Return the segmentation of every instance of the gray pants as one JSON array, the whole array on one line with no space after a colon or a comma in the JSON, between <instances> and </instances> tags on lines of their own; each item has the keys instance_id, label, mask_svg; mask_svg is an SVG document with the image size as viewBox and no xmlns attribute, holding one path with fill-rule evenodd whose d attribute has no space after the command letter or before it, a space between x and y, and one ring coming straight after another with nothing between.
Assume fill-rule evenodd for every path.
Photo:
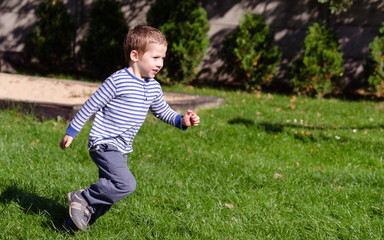
<instances>
[{"instance_id":1,"label":"gray pants","mask_svg":"<svg viewBox=\"0 0 384 240\"><path fill-rule=\"evenodd\" d=\"M93 209L92 217L89 223L92 225L96 220L98 218L106 213L114 203L130 195L136 188L136 181L129 169L127 165L127 155L120 152L114 145L108 144L101 144L95 149L90 149L90 154L93 160L99 169L99 180L88 188L84 190L83 195L84 197Z\"/></svg>"}]
</instances>

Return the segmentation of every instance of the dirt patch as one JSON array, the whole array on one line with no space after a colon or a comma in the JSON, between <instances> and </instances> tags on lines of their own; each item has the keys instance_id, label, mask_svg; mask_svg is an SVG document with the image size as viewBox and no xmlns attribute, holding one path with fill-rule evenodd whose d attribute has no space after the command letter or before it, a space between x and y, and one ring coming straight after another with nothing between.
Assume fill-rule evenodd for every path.
<instances>
[{"instance_id":1,"label":"dirt patch","mask_svg":"<svg viewBox=\"0 0 384 240\"><path fill-rule=\"evenodd\" d=\"M100 84L56 79L18 75L0 73L0 99L4 99L17 101L28 102L51 103L70 105L81 105L99 88ZM200 97L195 95L189 95L173 93L164 93L165 100L169 101L181 99L192 99Z\"/></svg>"},{"instance_id":2,"label":"dirt patch","mask_svg":"<svg viewBox=\"0 0 384 240\"><path fill-rule=\"evenodd\" d=\"M6 108L10 105L21 105L24 110L33 112L38 115L43 115L48 119L60 116L65 119L71 120L84 103L100 86L100 84L84 82L38 77L37 77L0 73L0 108ZM177 111L189 109L206 108L215 107L224 103L223 99L210 96L204 96L179 93L164 92L164 98L171 107Z\"/></svg>"}]
</instances>

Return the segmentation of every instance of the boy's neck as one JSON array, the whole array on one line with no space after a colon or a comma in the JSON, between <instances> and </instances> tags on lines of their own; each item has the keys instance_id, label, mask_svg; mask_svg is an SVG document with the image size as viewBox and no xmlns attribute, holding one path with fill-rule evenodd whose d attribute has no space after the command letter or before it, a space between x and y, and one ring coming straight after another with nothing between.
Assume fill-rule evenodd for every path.
<instances>
[{"instance_id":1,"label":"boy's neck","mask_svg":"<svg viewBox=\"0 0 384 240\"><path fill-rule=\"evenodd\" d=\"M136 71L135 70L133 66L130 66L127 68L130 73L137 78L142 80L145 81L146 77L142 77L141 74Z\"/></svg>"}]
</instances>

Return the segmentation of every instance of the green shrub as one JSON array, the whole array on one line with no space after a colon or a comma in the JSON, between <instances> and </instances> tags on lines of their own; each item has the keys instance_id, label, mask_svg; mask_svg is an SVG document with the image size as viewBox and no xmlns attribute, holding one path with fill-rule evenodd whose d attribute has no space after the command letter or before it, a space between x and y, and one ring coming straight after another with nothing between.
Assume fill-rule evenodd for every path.
<instances>
[{"instance_id":1,"label":"green shrub","mask_svg":"<svg viewBox=\"0 0 384 240\"><path fill-rule=\"evenodd\" d=\"M91 77L104 78L108 76L113 72L125 66L125 60L123 46L124 38L128 31L128 27L124 18L120 2L113 0L95 0L93 3L90 14L89 27L87 34L82 45L81 55Z\"/></svg>"},{"instance_id":2,"label":"green shrub","mask_svg":"<svg viewBox=\"0 0 384 240\"><path fill-rule=\"evenodd\" d=\"M241 21L238 28L224 39L222 49L220 52L219 56L224 62L223 66L220 71L231 74L236 78L234 79L243 81L247 91L260 90L270 84L276 73L281 59L281 52L280 48L274 45L274 35L271 31L263 16L257 14L247 13Z\"/></svg>"},{"instance_id":3,"label":"green shrub","mask_svg":"<svg viewBox=\"0 0 384 240\"><path fill-rule=\"evenodd\" d=\"M158 29L166 36L168 43L167 59L164 64L164 68L157 78L163 82L172 83L176 82L189 83L193 80L198 72L198 67L202 60L209 44L209 40L208 36L209 26L205 10L199 6L195 0L187 0L183 1L175 0L162 0L153 2L147 16L147 24Z\"/></svg>"},{"instance_id":4,"label":"green shrub","mask_svg":"<svg viewBox=\"0 0 384 240\"><path fill-rule=\"evenodd\" d=\"M343 64L342 53L338 50L339 46L336 34L328 29L325 25L314 23L309 29L304 44L304 51L300 56L292 61L293 66L290 70L291 82L295 91L312 96L316 95L319 97L332 93L337 94L342 88Z\"/></svg>"},{"instance_id":5,"label":"green shrub","mask_svg":"<svg viewBox=\"0 0 384 240\"><path fill-rule=\"evenodd\" d=\"M367 63L365 67L369 75L368 82L371 88L373 88L379 94L380 94L384 86L384 30L384 23L383 21L379 36L375 37L373 41L369 44L369 48L370 54L368 58Z\"/></svg>"},{"instance_id":6,"label":"green shrub","mask_svg":"<svg viewBox=\"0 0 384 240\"><path fill-rule=\"evenodd\" d=\"M330 10L332 14L334 14L338 12L345 12L353 5L353 1L351 0L318 0L319 3L328 4L329 10Z\"/></svg>"},{"instance_id":7,"label":"green shrub","mask_svg":"<svg viewBox=\"0 0 384 240\"><path fill-rule=\"evenodd\" d=\"M35 14L37 18L37 21L32 32L27 35L25 45L25 51L29 56L38 59L38 66L41 71L52 73L65 72L69 70L72 65L71 51L76 29L75 23L71 19L66 7L61 0L44 0L35 10Z\"/></svg>"}]
</instances>

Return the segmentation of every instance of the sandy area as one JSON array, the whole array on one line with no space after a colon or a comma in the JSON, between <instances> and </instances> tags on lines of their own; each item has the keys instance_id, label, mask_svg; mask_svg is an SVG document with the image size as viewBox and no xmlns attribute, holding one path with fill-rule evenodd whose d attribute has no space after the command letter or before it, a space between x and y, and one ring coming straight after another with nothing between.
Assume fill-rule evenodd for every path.
<instances>
[{"instance_id":1,"label":"sandy area","mask_svg":"<svg viewBox=\"0 0 384 240\"><path fill-rule=\"evenodd\" d=\"M0 99L7 99L19 101L36 102L46 102L64 104L82 104L98 89L98 84L77 83L73 81L66 81L47 78L26 76L9 74L0 73Z\"/></svg>"},{"instance_id":2,"label":"sandy area","mask_svg":"<svg viewBox=\"0 0 384 240\"><path fill-rule=\"evenodd\" d=\"M96 91L99 86L99 84L74 81L62 80L46 78L0 73L0 99L12 100L16 101L37 102L62 104L77 105L81 105ZM181 94L170 94L164 93L165 99L168 101L179 98L180 99L187 97Z\"/></svg>"}]
</instances>

